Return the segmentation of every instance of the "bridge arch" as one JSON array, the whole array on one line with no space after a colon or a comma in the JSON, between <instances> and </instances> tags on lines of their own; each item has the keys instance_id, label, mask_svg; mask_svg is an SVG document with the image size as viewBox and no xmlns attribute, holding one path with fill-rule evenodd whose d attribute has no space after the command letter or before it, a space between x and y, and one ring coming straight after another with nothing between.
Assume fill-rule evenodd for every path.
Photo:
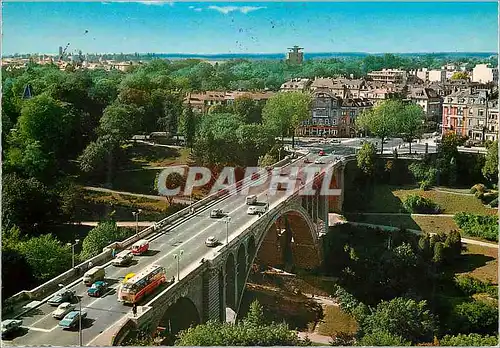
<instances>
[{"instance_id":1,"label":"bridge arch","mask_svg":"<svg viewBox=\"0 0 500 348\"><path fill-rule=\"evenodd\" d=\"M313 223L306 210L301 206L297 204L288 207L273 216L257 238L259 239L254 243L255 239L251 236L248 242L248 252L246 272L237 293L238 299L236 311L238 313L247 280L253 265L256 260L262 263L274 266L285 266L287 262L304 269L313 269L320 266L321 262L321 250L316 226Z\"/></svg>"},{"instance_id":2,"label":"bridge arch","mask_svg":"<svg viewBox=\"0 0 500 348\"><path fill-rule=\"evenodd\" d=\"M159 322L159 327L165 328L165 333L175 336L181 331L188 328L193 325L197 325L201 323L201 318L195 304L187 297L181 297L172 305L166 310Z\"/></svg>"},{"instance_id":3,"label":"bridge arch","mask_svg":"<svg viewBox=\"0 0 500 348\"><path fill-rule=\"evenodd\" d=\"M236 276L237 282L237 286L236 293L238 294L243 291L244 287L245 287L247 268L247 257L244 243L241 243L238 249L237 258L236 270L237 278Z\"/></svg>"},{"instance_id":4,"label":"bridge arch","mask_svg":"<svg viewBox=\"0 0 500 348\"><path fill-rule=\"evenodd\" d=\"M229 253L225 263L225 285L226 303L227 307L229 307L234 310L236 309L236 297L235 288L236 278L235 261L233 253Z\"/></svg>"}]
</instances>

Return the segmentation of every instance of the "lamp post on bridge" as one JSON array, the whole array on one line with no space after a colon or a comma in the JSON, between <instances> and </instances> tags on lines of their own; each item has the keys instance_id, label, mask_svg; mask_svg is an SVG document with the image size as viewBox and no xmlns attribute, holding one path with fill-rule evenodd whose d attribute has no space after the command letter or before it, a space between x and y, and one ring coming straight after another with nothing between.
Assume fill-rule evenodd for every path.
<instances>
[{"instance_id":1,"label":"lamp post on bridge","mask_svg":"<svg viewBox=\"0 0 500 348\"><path fill-rule=\"evenodd\" d=\"M180 259L183 254L183 250L181 250L176 254L175 253L174 257L177 261L177 280L180 281Z\"/></svg>"},{"instance_id":2,"label":"lamp post on bridge","mask_svg":"<svg viewBox=\"0 0 500 348\"><path fill-rule=\"evenodd\" d=\"M72 268L76 267L75 266L75 252L74 248L80 241L79 239L75 239L75 240L74 244L70 243L67 243L68 246L71 246L72 250Z\"/></svg>"},{"instance_id":3,"label":"lamp post on bridge","mask_svg":"<svg viewBox=\"0 0 500 348\"><path fill-rule=\"evenodd\" d=\"M230 216L226 216L224 220L224 221L226 225L226 245L228 245L229 226L230 221L231 223L231 218Z\"/></svg>"},{"instance_id":4,"label":"lamp post on bridge","mask_svg":"<svg viewBox=\"0 0 500 348\"><path fill-rule=\"evenodd\" d=\"M138 211L136 211L132 212L132 213L136 219L136 235L138 235L139 226L138 225L139 214L142 212L142 209L138 209Z\"/></svg>"}]
</instances>

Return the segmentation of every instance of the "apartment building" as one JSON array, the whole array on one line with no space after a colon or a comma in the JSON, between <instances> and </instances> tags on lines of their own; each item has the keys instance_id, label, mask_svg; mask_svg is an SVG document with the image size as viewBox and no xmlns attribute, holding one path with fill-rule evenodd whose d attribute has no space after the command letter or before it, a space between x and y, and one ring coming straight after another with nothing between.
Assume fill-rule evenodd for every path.
<instances>
[{"instance_id":1,"label":"apartment building","mask_svg":"<svg viewBox=\"0 0 500 348\"><path fill-rule=\"evenodd\" d=\"M485 135L485 140L492 140L490 141L498 140L499 124L499 119L498 117L499 113L498 92L496 95L492 96L490 101L488 103L487 115Z\"/></svg>"},{"instance_id":2,"label":"apartment building","mask_svg":"<svg viewBox=\"0 0 500 348\"><path fill-rule=\"evenodd\" d=\"M424 82L445 82L446 80L446 70L442 70L432 69L422 68L424 69L419 69L415 71L415 75Z\"/></svg>"},{"instance_id":3,"label":"apartment building","mask_svg":"<svg viewBox=\"0 0 500 348\"><path fill-rule=\"evenodd\" d=\"M384 69L380 71L373 71L367 74L369 78L370 78L374 81L382 82L387 83L399 83L404 82L407 78L407 72L402 70L396 69Z\"/></svg>"},{"instance_id":4,"label":"apartment building","mask_svg":"<svg viewBox=\"0 0 500 348\"><path fill-rule=\"evenodd\" d=\"M293 91L298 91L303 92L309 89L310 86L312 81L310 79L306 78L295 78L282 84L280 88L280 91L284 92Z\"/></svg>"},{"instance_id":5,"label":"apartment building","mask_svg":"<svg viewBox=\"0 0 500 348\"><path fill-rule=\"evenodd\" d=\"M478 64L473 68L472 75L472 82L487 83L492 82L497 83L498 81L498 68L493 68L488 66L488 64Z\"/></svg>"},{"instance_id":6,"label":"apartment building","mask_svg":"<svg viewBox=\"0 0 500 348\"><path fill-rule=\"evenodd\" d=\"M276 93L270 91L260 92L229 91L205 91L207 92L195 93L188 93L184 99L184 105L190 104L193 110L200 113L207 113L212 106L217 105L225 105L223 106L233 105L236 99L243 96L247 96L256 101L266 101Z\"/></svg>"},{"instance_id":7,"label":"apartment building","mask_svg":"<svg viewBox=\"0 0 500 348\"><path fill-rule=\"evenodd\" d=\"M443 128L443 133L448 132L452 132L468 137L473 140L482 141L486 139L488 107L489 90L470 90L461 90L453 93L445 97L443 103L443 114L442 118Z\"/></svg>"},{"instance_id":8,"label":"apartment building","mask_svg":"<svg viewBox=\"0 0 500 348\"><path fill-rule=\"evenodd\" d=\"M356 137L356 131L355 122L357 117L363 112L373 107L375 105L370 100L362 98L349 98L340 100L340 113L338 123L338 137Z\"/></svg>"},{"instance_id":9,"label":"apartment building","mask_svg":"<svg viewBox=\"0 0 500 348\"><path fill-rule=\"evenodd\" d=\"M312 92L313 102L311 114L311 118L303 122L301 126L297 129L296 134L300 136L325 136L329 137L338 135L338 124L340 113L340 104L341 98L333 94L329 88L317 88Z\"/></svg>"},{"instance_id":10,"label":"apartment building","mask_svg":"<svg viewBox=\"0 0 500 348\"><path fill-rule=\"evenodd\" d=\"M406 99L417 104L417 105L421 106L424 111L427 123L431 122L435 124L441 120L442 106L442 99L436 91L430 88L420 87L410 87L409 92Z\"/></svg>"}]
</instances>

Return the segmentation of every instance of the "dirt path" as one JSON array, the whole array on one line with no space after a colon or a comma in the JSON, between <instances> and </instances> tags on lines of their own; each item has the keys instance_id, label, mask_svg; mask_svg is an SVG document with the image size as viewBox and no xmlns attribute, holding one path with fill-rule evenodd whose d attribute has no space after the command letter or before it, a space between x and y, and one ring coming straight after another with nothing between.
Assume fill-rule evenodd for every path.
<instances>
[{"instance_id":1,"label":"dirt path","mask_svg":"<svg viewBox=\"0 0 500 348\"><path fill-rule=\"evenodd\" d=\"M166 197L162 196L151 195L141 194L129 192L121 191L117 191L105 188L97 187L84 186L83 188L86 190L98 192L109 193L139 197L145 198L153 200L166 201ZM178 203L189 204L192 202L188 199L184 198L175 198L174 197L173 202Z\"/></svg>"}]
</instances>

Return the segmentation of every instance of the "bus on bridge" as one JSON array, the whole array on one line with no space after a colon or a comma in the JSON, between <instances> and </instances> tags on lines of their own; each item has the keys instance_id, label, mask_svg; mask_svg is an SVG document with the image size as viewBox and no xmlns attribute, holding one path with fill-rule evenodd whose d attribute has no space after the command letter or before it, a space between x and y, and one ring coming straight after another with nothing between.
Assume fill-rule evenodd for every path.
<instances>
[{"instance_id":1,"label":"bus on bridge","mask_svg":"<svg viewBox=\"0 0 500 348\"><path fill-rule=\"evenodd\" d=\"M164 267L157 265L151 265L126 281L120 288L118 292L118 301L122 302L125 304L133 304L138 302L145 296L153 292L157 287L166 282L166 271Z\"/></svg>"}]
</instances>

